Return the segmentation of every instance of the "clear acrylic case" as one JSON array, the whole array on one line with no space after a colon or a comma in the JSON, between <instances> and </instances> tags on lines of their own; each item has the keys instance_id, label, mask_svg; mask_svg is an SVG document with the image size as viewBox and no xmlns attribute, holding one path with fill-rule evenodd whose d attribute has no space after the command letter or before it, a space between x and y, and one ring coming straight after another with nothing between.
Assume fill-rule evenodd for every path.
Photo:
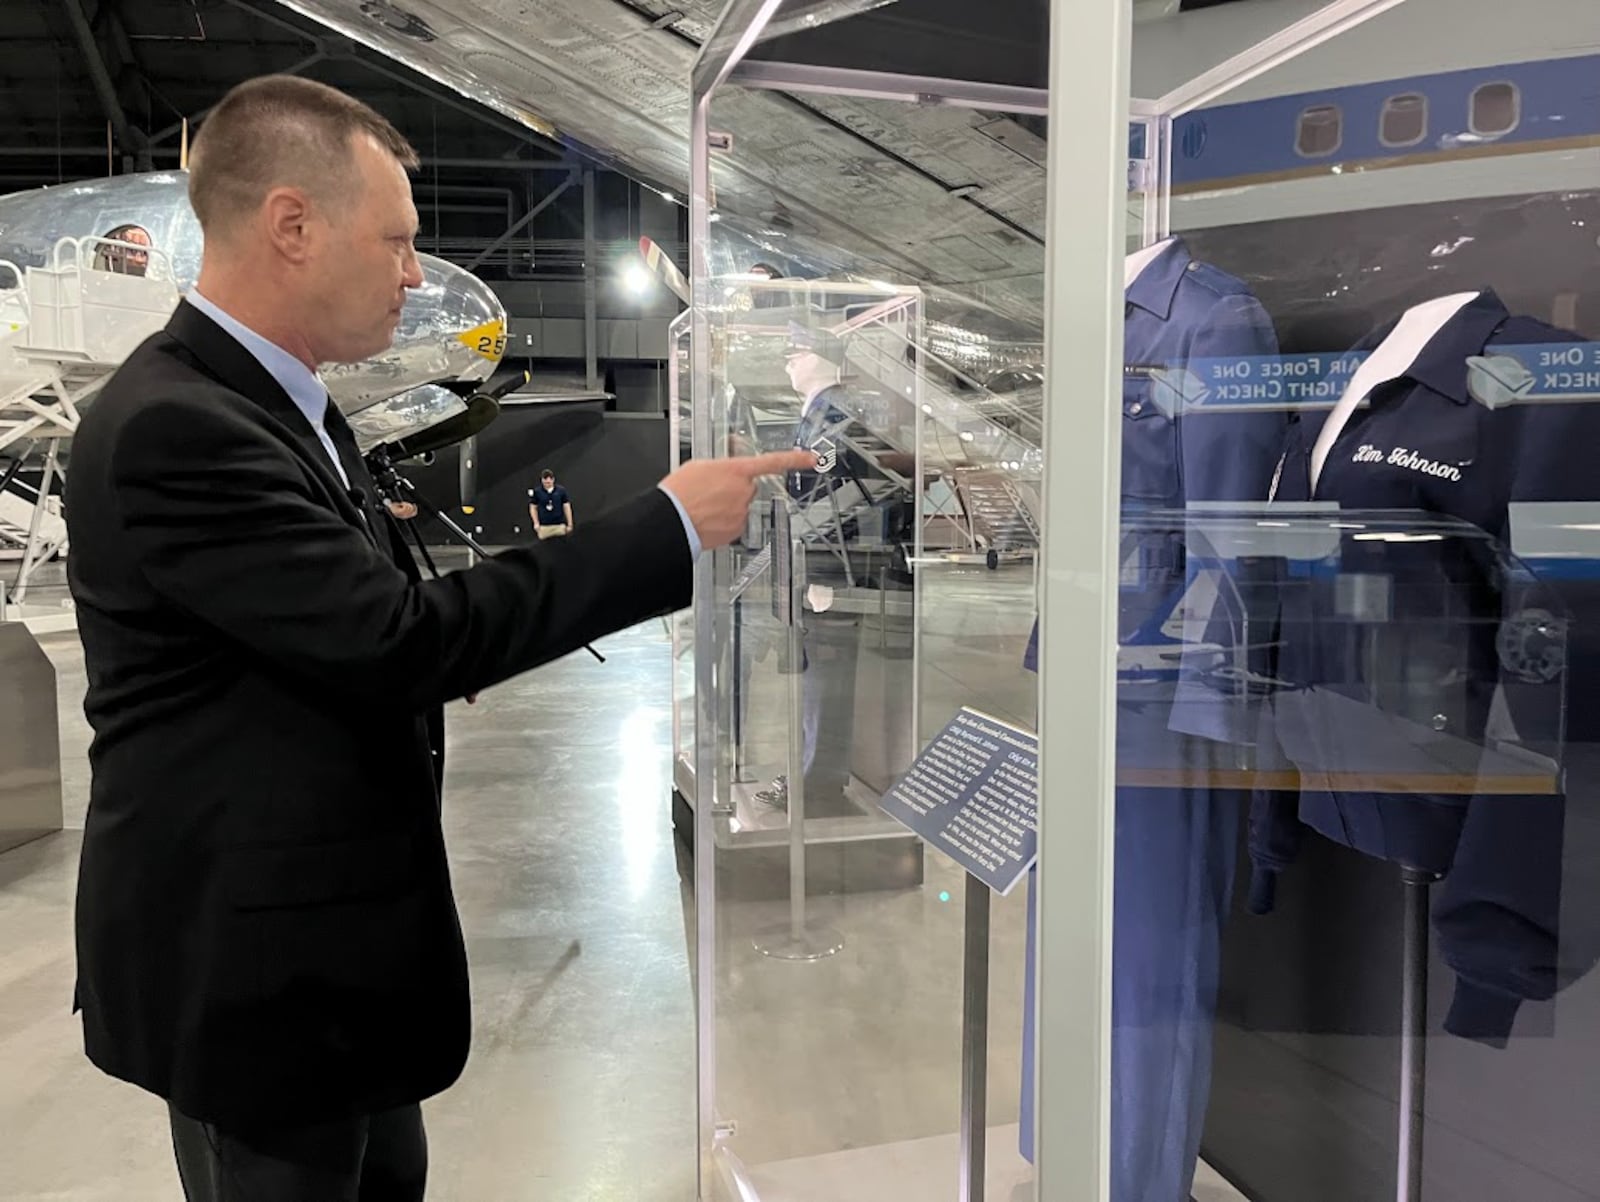
<instances>
[{"instance_id":1,"label":"clear acrylic case","mask_svg":"<svg viewBox=\"0 0 1600 1202\"><path fill-rule=\"evenodd\" d=\"M1104 6L1056 4L997 9L977 32L950 6L733 2L696 65L692 413L696 456L794 445L809 397L786 374L789 349L838 355L842 388L831 451L882 467L884 450L905 454L880 495L827 493L826 520L801 519L780 542L806 571L773 601L771 533L809 490L770 489L742 546L702 567L696 613L693 763L679 777L696 840L703 1196L732 1200L943 1198L1347 1202L1351 1198L1600 1198L1600 1169L1580 1140L1540 1073L1576 1083L1600 1046L1593 996L1594 803L1595 513L1580 468L1600 390L1547 382L1590 363L1594 323L1592 97L1583 99L1570 0L1536 0L1520 17L1432 0L1135 7L1136 27ZM1040 865L1028 889L974 906L959 867L874 814L873 800L964 705L1041 736ZM1354 444L1317 436L1359 369L1414 306L1471 289L1462 352L1440 341L1352 399ZM1397 382L1434 388L1444 419L1380 438ZM927 175L913 205L885 180L902 158ZM875 304L904 305L834 345L826 337ZM971 79L960 48L980 35L1030 44L970 57ZM803 822L772 786L800 769ZM1491 1118L1506 1095L1541 1116ZM1491 325L1550 348L1497 343Z\"/></svg>"}]
</instances>

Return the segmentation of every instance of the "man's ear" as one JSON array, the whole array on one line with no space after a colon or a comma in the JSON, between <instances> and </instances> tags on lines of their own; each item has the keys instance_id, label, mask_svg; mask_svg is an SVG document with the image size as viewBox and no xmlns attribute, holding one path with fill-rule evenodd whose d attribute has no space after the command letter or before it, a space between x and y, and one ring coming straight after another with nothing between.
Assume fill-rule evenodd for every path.
<instances>
[{"instance_id":1,"label":"man's ear","mask_svg":"<svg viewBox=\"0 0 1600 1202\"><path fill-rule=\"evenodd\" d=\"M312 212L311 202L302 189L282 185L270 191L263 203L264 232L268 241L286 260L297 264L305 262L311 251L312 237L310 227Z\"/></svg>"}]
</instances>

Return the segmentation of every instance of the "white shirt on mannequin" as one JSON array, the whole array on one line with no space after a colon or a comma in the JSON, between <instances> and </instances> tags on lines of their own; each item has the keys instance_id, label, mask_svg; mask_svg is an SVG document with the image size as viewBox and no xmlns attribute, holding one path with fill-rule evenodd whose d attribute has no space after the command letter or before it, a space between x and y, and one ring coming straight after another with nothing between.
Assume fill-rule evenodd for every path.
<instances>
[{"instance_id":1,"label":"white shirt on mannequin","mask_svg":"<svg viewBox=\"0 0 1600 1202\"><path fill-rule=\"evenodd\" d=\"M1430 341L1464 307L1479 296L1478 291L1454 294L1423 303L1406 311L1392 331L1359 367L1333 410L1329 413L1313 447L1310 465L1310 484L1313 494L1329 454L1358 406L1377 387L1403 376Z\"/></svg>"}]
</instances>

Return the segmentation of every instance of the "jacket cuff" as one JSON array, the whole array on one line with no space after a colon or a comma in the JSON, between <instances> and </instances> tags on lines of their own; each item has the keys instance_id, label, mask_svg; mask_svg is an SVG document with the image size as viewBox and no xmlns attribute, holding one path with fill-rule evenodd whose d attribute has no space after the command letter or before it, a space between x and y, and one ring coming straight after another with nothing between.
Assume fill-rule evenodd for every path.
<instances>
[{"instance_id":1,"label":"jacket cuff","mask_svg":"<svg viewBox=\"0 0 1600 1202\"><path fill-rule=\"evenodd\" d=\"M1458 978L1451 1006L1443 1026L1448 1033L1496 1048L1505 1048L1510 1036L1521 999Z\"/></svg>"}]
</instances>

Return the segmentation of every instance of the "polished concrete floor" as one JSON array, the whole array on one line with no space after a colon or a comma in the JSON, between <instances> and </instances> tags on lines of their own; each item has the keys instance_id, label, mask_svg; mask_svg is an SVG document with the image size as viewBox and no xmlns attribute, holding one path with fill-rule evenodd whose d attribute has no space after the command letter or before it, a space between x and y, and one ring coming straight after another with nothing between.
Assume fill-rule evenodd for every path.
<instances>
[{"instance_id":1,"label":"polished concrete floor","mask_svg":"<svg viewBox=\"0 0 1600 1202\"><path fill-rule=\"evenodd\" d=\"M473 975L476 1035L464 1080L426 1107L433 1150L433 1202L688 1202L695 1194L695 1013L686 936L696 919L668 822L670 642L660 621L603 641L604 666L580 653L450 711L446 821ZM925 887L809 898L808 921L840 932L844 949L817 964L776 961L757 950L766 932L789 922L789 903L718 893L717 1116L730 1125L717 1159L717 1187L754 1188L740 1202L954 1202L957 1188L963 883L952 863L930 855ZM88 785L82 652L73 634L42 637L58 671L66 831L0 857L0 1199L60 1202L178 1198L162 1107L152 1099L102 1076L83 1059L77 1023L68 1012L72 981L71 898ZM1032 690L1024 677L973 685L980 662L1017 661L1030 619L1028 578L999 579L981 573L952 575L926 598L927 697L935 710L959 694L1019 722ZM1029 1202L1032 1170L1016 1155L1023 939L1022 892L994 902L990 1036L990 1202ZM1195 1187L1200 1202L1237 1198L1208 1173ZM782 707L761 705L752 742L760 743ZM885 653L873 636L859 650L864 677Z\"/></svg>"},{"instance_id":2,"label":"polished concrete floor","mask_svg":"<svg viewBox=\"0 0 1600 1202\"><path fill-rule=\"evenodd\" d=\"M581 653L451 710L446 820L473 974L476 1039L464 1080L428 1105L435 1202L690 1202L696 1190L696 1021L688 938L697 921L668 819L671 645L660 621L603 641L604 666ZM711 1192L732 1202L955 1202L958 1158L963 880L951 862L930 854L923 887L808 896L805 922L841 936L839 952L810 964L763 955L792 916L781 889L758 898L720 887L711 921L717 945L715 1107L723 1125ZM42 638L57 668L67 830L0 856L0 1202L155 1202L179 1197L161 1104L101 1075L86 1063L70 1006L72 890L88 786L83 657L73 634ZM1502 1053L1442 1038L1430 1052L1429 1149L1440 1198L1572 1202L1600 1197L1592 1143L1569 1134L1597 1110L1592 1033L1600 1028L1600 973L1565 991L1541 1030ZM1017 663L1032 615L1027 573L946 572L923 594L923 736L963 700L1026 726L1032 681L992 666ZM1225 1101L1285 1161L1326 1150L1331 1129L1378 1150L1393 1127L1386 1094L1352 1101L1328 1085L1329 1040L1222 1031L1223 1051L1248 1066ZM1016 1156L1024 899L995 898L990 953L989 1202L1031 1202L1030 1169ZM787 690L769 651L752 675L751 775L784 768ZM866 614L853 670L863 682L903 666ZM1202 1166L1196 1202L1238 1202L1240 1196ZM1586 811L1568 829L1574 848L1600 849L1600 828ZM1289 1082L1309 1119L1293 1120L1262 1083ZM1545 1142L1504 1138L1512 1117L1552 1133ZM1366 1202L1377 1189L1330 1195L1330 1202ZM856 727L890 717L858 705ZM1504 1087L1487 1094L1471 1084L1497 1073ZM1600 852L1570 867L1594 877Z\"/></svg>"},{"instance_id":3,"label":"polished concrete floor","mask_svg":"<svg viewBox=\"0 0 1600 1202\"><path fill-rule=\"evenodd\" d=\"M455 706L450 715L446 818L473 975L476 1027L473 1057L460 1084L426 1106L433 1155L432 1202L690 1202L696 1175L694 1014L684 937L683 903L665 794L670 717L665 630L657 622L602 642L605 666L581 654L485 694L476 707ZM152 1202L180 1198L160 1103L100 1074L83 1059L79 1026L70 1013L72 895L87 786L82 654L73 635L42 639L59 669L67 831L0 856L0 1199L10 1202Z\"/></svg>"}]
</instances>

